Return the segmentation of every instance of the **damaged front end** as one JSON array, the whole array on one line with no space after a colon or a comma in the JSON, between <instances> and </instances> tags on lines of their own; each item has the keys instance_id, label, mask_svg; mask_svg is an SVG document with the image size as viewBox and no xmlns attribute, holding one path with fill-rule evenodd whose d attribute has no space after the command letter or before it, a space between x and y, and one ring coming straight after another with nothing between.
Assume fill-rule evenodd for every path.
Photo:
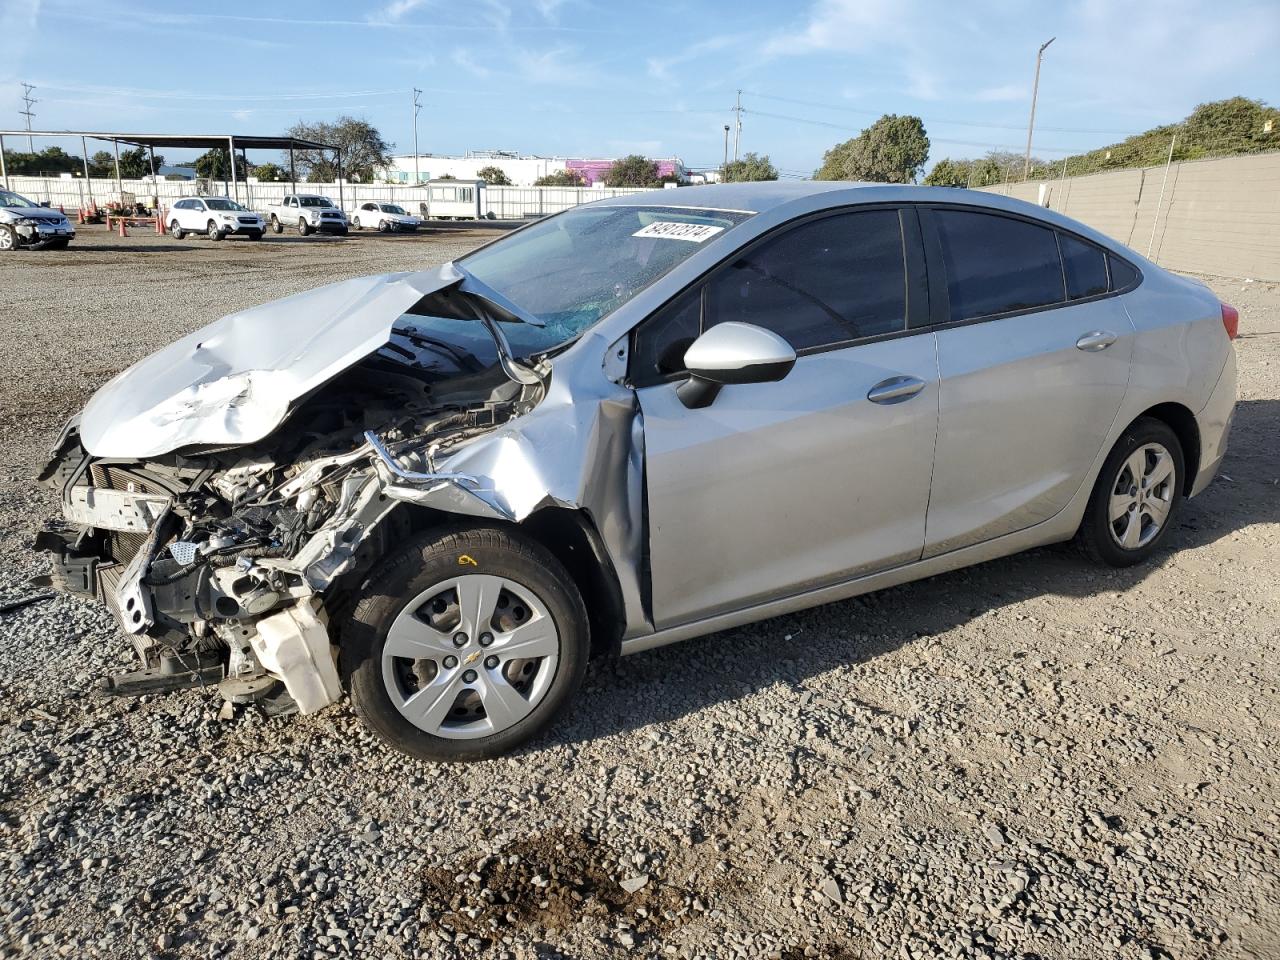
<instances>
[{"instance_id":1,"label":"damaged front end","mask_svg":"<svg viewBox=\"0 0 1280 960\"><path fill-rule=\"evenodd\" d=\"M229 702L259 701L267 711L312 713L339 698L341 690L329 625L390 544L408 532L407 504L447 513L513 520L512 506L489 478L441 466L469 444L533 410L545 398L548 367L514 365L497 329L502 310L460 290L460 275L442 268L430 277L395 278L363 291L363 299L340 298L346 312L341 342L316 339L331 326L312 312L306 325L251 311L225 319L125 371L64 429L40 478L59 492L64 516L37 535L36 547L53 555L52 580L64 589L104 600L132 641L141 666L106 680L107 693L132 694L214 684ZM190 369L157 395L138 397L139 368L150 364L168 379L173 365ZM258 346L251 362L239 354L256 334L278 348L274 360ZM440 337L436 326L463 324L465 336ZM299 375L302 355L313 369Z\"/></svg>"}]
</instances>

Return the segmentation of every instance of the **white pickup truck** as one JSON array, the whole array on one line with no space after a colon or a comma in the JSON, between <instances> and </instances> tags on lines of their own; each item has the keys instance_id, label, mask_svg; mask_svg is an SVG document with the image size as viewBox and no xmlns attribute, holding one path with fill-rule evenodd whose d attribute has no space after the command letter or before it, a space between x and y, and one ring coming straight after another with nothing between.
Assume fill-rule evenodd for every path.
<instances>
[{"instance_id":1,"label":"white pickup truck","mask_svg":"<svg viewBox=\"0 0 1280 960\"><path fill-rule=\"evenodd\" d=\"M300 235L306 236L315 231L344 235L348 233L348 222L342 210L328 198L320 195L294 194L284 196L279 204L272 204L267 207L267 218L272 231L281 234L286 226L294 226Z\"/></svg>"}]
</instances>

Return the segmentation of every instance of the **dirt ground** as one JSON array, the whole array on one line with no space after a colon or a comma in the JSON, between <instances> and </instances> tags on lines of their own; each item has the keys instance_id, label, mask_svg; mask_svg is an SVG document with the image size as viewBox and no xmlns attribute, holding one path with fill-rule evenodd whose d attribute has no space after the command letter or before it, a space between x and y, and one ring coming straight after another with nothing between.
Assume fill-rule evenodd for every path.
<instances>
[{"instance_id":1,"label":"dirt ground","mask_svg":"<svg viewBox=\"0 0 1280 960\"><path fill-rule=\"evenodd\" d=\"M427 766L390 753L361 728L345 702L309 718L219 720L216 696L198 691L134 700L98 699L93 681L127 662L127 645L99 607L66 596L0 615L0 956L73 957L694 957L969 957L1177 959L1280 958L1280 285L1209 280L1216 293L1240 309L1240 402L1222 478L1184 509L1156 561L1124 572L1091 567L1067 548L1050 548L592 668L578 702L555 730L512 757L471 766ZM453 256L494 234L454 229L420 237L268 238L259 243L114 236L88 227L70 250L0 257L0 287L6 292L0 370L0 602L30 594L26 579L46 569L30 538L57 505L29 480L60 425L104 380L150 351L231 310L356 274L418 268Z\"/></svg>"}]
</instances>

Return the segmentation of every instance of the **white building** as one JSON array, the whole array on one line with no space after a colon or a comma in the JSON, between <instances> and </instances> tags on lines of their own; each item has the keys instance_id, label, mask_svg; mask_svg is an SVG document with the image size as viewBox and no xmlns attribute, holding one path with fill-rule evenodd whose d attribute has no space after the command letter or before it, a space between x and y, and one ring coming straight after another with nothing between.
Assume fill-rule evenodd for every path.
<instances>
[{"instance_id":1,"label":"white building","mask_svg":"<svg viewBox=\"0 0 1280 960\"><path fill-rule=\"evenodd\" d=\"M505 151L470 151L462 157L421 154L417 159L417 174L420 182L447 176L462 180L478 179L478 171L485 167L494 166L501 168L513 185L530 186L539 178L566 168L566 159L534 156L523 156ZM392 161L386 172L386 179L398 183L413 184L415 172L415 157L411 154L392 157Z\"/></svg>"}]
</instances>

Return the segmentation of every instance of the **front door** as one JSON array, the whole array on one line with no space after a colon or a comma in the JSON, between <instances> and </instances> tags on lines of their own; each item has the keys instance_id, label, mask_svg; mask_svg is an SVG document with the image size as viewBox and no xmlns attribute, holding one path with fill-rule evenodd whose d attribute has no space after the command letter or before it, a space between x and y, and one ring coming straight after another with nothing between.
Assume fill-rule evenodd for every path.
<instances>
[{"instance_id":1,"label":"front door","mask_svg":"<svg viewBox=\"0 0 1280 960\"><path fill-rule=\"evenodd\" d=\"M666 628L917 560L922 552L937 416L937 368L933 333L908 331L909 297L904 249L916 241L912 212L905 245L901 211L883 208L811 219L744 250L637 332L631 365L643 416L652 606L656 627ZM728 319L763 326L785 337L801 356L782 382L726 386L708 408L688 410L676 395L682 349L701 331Z\"/></svg>"}]
</instances>

